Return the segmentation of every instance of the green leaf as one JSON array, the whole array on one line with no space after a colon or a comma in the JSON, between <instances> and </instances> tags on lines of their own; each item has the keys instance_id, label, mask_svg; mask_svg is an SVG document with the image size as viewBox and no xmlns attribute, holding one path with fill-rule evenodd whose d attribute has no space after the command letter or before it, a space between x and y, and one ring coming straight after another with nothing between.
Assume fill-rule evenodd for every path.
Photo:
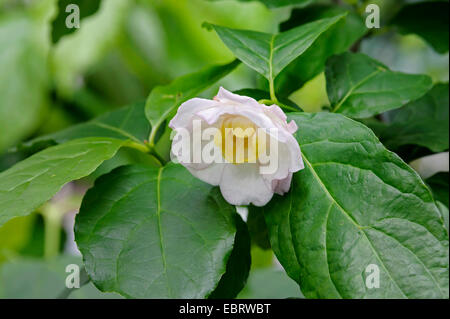
<instances>
[{"instance_id":1,"label":"green leaf","mask_svg":"<svg viewBox=\"0 0 450 319\"><path fill-rule=\"evenodd\" d=\"M220 280L218 285L212 293L207 297L211 299L230 299L235 298L245 285L249 274L251 263L251 258L250 251L251 245L249 232L246 224L238 214L235 215L237 232L236 233L234 245L226 267L226 271Z\"/></svg>"},{"instance_id":2,"label":"green leaf","mask_svg":"<svg viewBox=\"0 0 450 319\"><path fill-rule=\"evenodd\" d=\"M363 54L344 53L330 58L327 62L326 69L327 91L333 112L340 113L353 118L364 118L397 108L424 95L433 85L430 77L423 75L416 75L390 71L385 66Z\"/></svg>"},{"instance_id":3,"label":"green leaf","mask_svg":"<svg viewBox=\"0 0 450 319\"><path fill-rule=\"evenodd\" d=\"M25 258L16 259L3 265L0 270L0 298L9 299L57 299L66 288L65 282L67 277L70 273L66 273L66 267L71 264L78 265L81 271L83 266L81 258L72 256L59 256L48 260ZM68 298L83 299L89 298L100 299L121 298L116 294L102 293L95 288L91 282L81 287L72 289Z\"/></svg>"},{"instance_id":4,"label":"green leaf","mask_svg":"<svg viewBox=\"0 0 450 319\"><path fill-rule=\"evenodd\" d=\"M382 123L376 126L377 134L385 146L391 149L395 149L403 145L419 145L428 148L434 152L442 152L449 148L449 84L437 84L424 96L418 100L411 102L399 109L391 111L386 114L387 123Z\"/></svg>"},{"instance_id":5,"label":"green leaf","mask_svg":"<svg viewBox=\"0 0 450 319\"><path fill-rule=\"evenodd\" d=\"M449 211L448 207L443 204L444 203L438 202L437 201L437 205L441 214L442 219L446 229L447 229L447 233L449 230Z\"/></svg>"},{"instance_id":6,"label":"green leaf","mask_svg":"<svg viewBox=\"0 0 450 319\"><path fill-rule=\"evenodd\" d=\"M290 5L296 5L305 6L317 0L257 0L267 6L269 8L275 8L282 7ZM238 0L241 2L253 2L256 0ZM215 1L221 1L219 0L212 0Z\"/></svg>"},{"instance_id":7,"label":"green leaf","mask_svg":"<svg viewBox=\"0 0 450 319\"><path fill-rule=\"evenodd\" d=\"M356 13L350 10L340 7L328 5L317 5L293 10L290 19L280 25L281 31L285 31L306 23L319 19L333 17L343 13L347 13L346 18L341 20L331 27L319 37L317 39L312 46L307 49L301 56L296 59L282 71L275 81L275 91L281 96L288 96L324 70L326 61L330 56L344 52L349 49L352 45L366 33L367 29L361 17Z\"/></svg>"},{"instance_id":8,"label":"green leaf","mask_svg":"<svg viewBox=\"0 0 450 319\"><path fill-rule=\"evenodd\" d=\"M41 148L49 145L60 144L75 139L89 137L105 137L123 140L131 140L138 143L142 143L147 138L150 131L150 126L145 117L144 108L144 103L137 103L132 105L104 114L88 122L75 125L61 131L39 137L27 142L23 143L16 148L21 151L28 151Z\"/></svg>"},{"instance_id":9,"label":"green leaf","mask_svg":"<svg viewBox=\"0 0 450 319\"><path fill-rule=\"evenodd\" d=\"M248 96L258 101L265 100L260 103L274 104L274 102L270 101L270 93L266 91L258 89L246 88L247 89L242 89L232 92L239 95ZM275 103L279 106L286 112L302 112L303 110L295 103L289 99L282 97Z\"/></svg>"},{"instance_id":10,"label":"green leaf","mask_svg":"<svg viewBox=\"0 0 450 319\"><path fill-rule=\"evenodd\" d=\"M113 291L130 298L204 298L212 292L225 272L227 260L232 249L236 231L234 215L235 209L224 201L218 189L196 179L181 165L170 164L166 167L156 168L145 166L127 166L119 168L97 180L94 187L87 192L76 220L75 233L76 242L84 258L86 270L96 286L102 291Z\"/></svg>"},{"instance_id":11,"label":"green leaf","mask_svg":"<svg viewBox=\"0 0 450 319\"><path fill-rule=\"evenodd\" d=\"M265 250L267 250L271 248L269 239L267 226L264 217L259 208L252 205L248 206L248 212L247 223L252 241L252 244L254 244Z\"/></svg>"},{"instance_id":12,"label":"green leaf","mask_svg":"<svg viewBox=\"0 0 450 319\"><path fill-rule=\"evenodd\" d=\"M155 87L151 92L146 102L145 111L147 118L152 126L152 131L149 140L150 144L154 144L156 133L165 120L175 113L178 106L189 99L194 97L234 70L240 62L236 60L228 64L217 66L208 67L198 72L192 73L178 78L168 85Z\"/></svg>"},{"instance_id":13,"label":"green leaf","mask_svg":"<svg viewBox=\"0 0 450 319\"><path fill-rule=\"evenodd\" d=\"M58 14L56 18L52 23L52 39L54 44L62 37L68 34L75 32L78 28L68 28L66 25L66 20L68 16L73 12L66 12L67 5L74 4L74 0L58 0ZM100 6L101 0L80 0L76 1L76 5L78 5L80 15L79 17L81 26L82 20L87 17L93 14L98 10Z\"/></svg>"},{"instance_id":14,"label":"green leaf","mask_svg":"<svg viewBox=\"0 0 450 319\"><path fill-rule=\"evenodd\" d=\"M346 15L340 15L331 18L323 19L306 24L300 26L285 32L277 34L272 34L246 30L240 30L228 28L216 25L211 25L222 40L238 59L265 77L271 82L285 67L309 48L320 35L343 18Z\"/></svg>"},{"instance_id":15,"label":"green leaf","mask_svg":"<svg viewBox=\"0 0 450 319\"><path fill-rule=\"evenodd\" d=\"M391 22L393 25L397 26L400 32L404 34L414 33L420 36L432 46L438 53L445 53L449 51L449 17L448 13L449 9L449 5L448 1L433 1L429 2L415 3L404 6Z\"/></svg>"},{"instance_id":16,"label":"green leaf","mask_svg":"<svg viewBox=\"0 0 450 319\"><path fill-rule=\"evenodd\" d=\"M65 184L73 180L77 180L90 174L104 161L114 156L118 149L123 146L129 145L129 141L107 138L86 138L74 140L60 145L51 147L34 155L15 165L9 169L0 173L0 226L13 217L24 216L30 213L52 197Z\"/></svg>"},{"instance_id":17,"label":"green leaf","mask_svg":"<svg viewBox=\"0 0 450 319\"><path fill-rule=\"evenodd\" d=\"M289 275L299 283L304 295L310 298L449 298L448 259L448 235L430 191L415 172L396 155L385 149L370 129L359 123L338 114L326 113L309 114L305 113L291 114L287 118L295 121L299 128L295 135L301 147L305 169L294 175L290 192L284 196L277 196L263 209L269 230L272 248ZM379 268L380 287L369 289L365 284L368 274L365 268L372 263Z\"/></svg>"},{"instance_id":18,"label":"green leaf","mask_svg":"<svg viewBox=\"0 0 450 319\"><path fill-rule=\"evenodd\" d=\"M29 5L28 9L17 12L10 12L0 13L0 123L0 152L32 133L43 119L48 101L49 80L48 76L47 59L50 42L48 35L49 27L49 21L54 12L54 0L43 0Z\"/></svg>"},{"instance_id":19,"label":"green leaf","mask_svg":"<svg viewBox=\"0 0 450 319\"><path fill-rule=\"evenodd\" d=\"M449 195L450 191L449 188L449 173L441 172L436 174L425 180L425 182L429 185L432 190L435 199L443 203L448 207L449 207Z\"/></svg>"}]
</instances>

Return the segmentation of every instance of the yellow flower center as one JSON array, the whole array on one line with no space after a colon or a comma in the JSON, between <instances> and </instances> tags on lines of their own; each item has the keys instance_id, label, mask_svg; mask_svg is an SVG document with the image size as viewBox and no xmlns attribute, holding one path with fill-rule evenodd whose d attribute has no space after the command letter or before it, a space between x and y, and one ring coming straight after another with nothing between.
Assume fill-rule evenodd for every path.
<instances>
[{"instance_id":1,"label":"yellow flower center","mask_svg":"<svg viewBox=\"0 0 450 319\"><path fill-rule=\"evenodd\" d=\"M260 152L265 151L265 143L260 143L262 142L258 134L256 125L246 117L240 116L226 116L222 121L219 130L214 137L214 141L216 146L221 148L223 158L229 162L235 164L254 162L258 159L258 155Z\"/></svg>"}]
</instances>

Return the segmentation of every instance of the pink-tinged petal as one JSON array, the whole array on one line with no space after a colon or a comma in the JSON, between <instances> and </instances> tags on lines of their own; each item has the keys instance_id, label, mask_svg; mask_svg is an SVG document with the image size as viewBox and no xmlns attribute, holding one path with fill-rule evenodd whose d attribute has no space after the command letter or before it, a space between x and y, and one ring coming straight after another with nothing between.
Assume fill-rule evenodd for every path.
<instances>
[{"instance_id":1,"label":"pink-tinged petal","mask_svg":"<svg viewBox=\"0 0 450 319\"><path fill-rule=\"evenodd\" d=\"M254 99L253 98L232 93L220 86L218 94L216 95L215 100L225 103L237 104L250 105L257 108L261 105Z\"/></svg>"},{"instance_id":2,"label":"pink-tinged petal","mask_svg":"<svg viewBox=\"0 0 450 319\"><path fill-rule=\"evenodd\" d=\"M289 191L291 184L293 173L289 173L287 177L283 179L279 180L273 180L272 183L272 189L274 193L281 195Z\"/></svg>"},{"instance_id":3,"label":"pink-tinged petal","mask_svg":"<svg viewBox=\"0 0 450 319\"><path fill-rule=\"evenodd\" d=\"M221 103L211 100L199 98L193 98L183 103L178 109L176 114L169 123L169 128L175 129L181 127L188 127L192 123L192 119L197 112L211 108L219 106Z\"/></svg>"},{"instance_id":4,"label":"pink-tinged petal","mask_svg":"<svg viewBox=\"0 0 450 319\"><path fill-rule=\"evenodd\" d=\"M298 129L298 127L296 123L293 120L287 124L287 130L290 132L288 133L294 134Z\"/></svg>"}]
</instances>

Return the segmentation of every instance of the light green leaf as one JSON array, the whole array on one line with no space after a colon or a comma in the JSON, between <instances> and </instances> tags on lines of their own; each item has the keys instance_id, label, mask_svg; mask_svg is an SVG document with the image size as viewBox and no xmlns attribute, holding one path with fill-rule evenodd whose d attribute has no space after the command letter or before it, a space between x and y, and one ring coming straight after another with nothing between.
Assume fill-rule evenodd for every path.
<instances>
[{"instance_id":1,"label":"light green leaf","mask_svg":"<svg viewBox=\"0 0 450 319\"><path fill-rule=\"evenodd\" d=\"M385 146L391 149L395 149L403 145L419 145L428 148L434 152L442 152L449 148L449 84L437 84L423 97L415 101L411 102L399 109L386 113L386 119L387 123L375 123L374 128L378 136Z\"/></svg>"},{"instance_id":2,"label":"light green leaf","mask_svg":"<svg viewBox=\"0 0 450 319\"><path fill-rule=\"evenodd\" d=\"M145 117L144 108L144 103L137 103L102 115L88 122L75 125L61 131L47 135L41 136L18 146L18 150L22 150L27 151L36 148L38 149L53 144L60 144L75 139L89 137L105 137L123 140L131 140L137 143L142 143L147 138L150 131L150 126Z\"/></svg>"},{"instance_id":3,"label":"light green leaf","mask_svg":"<svg viewBox=\"0 0 450 319\"><path fill-rule=\"evenodd\" d=\"M192 73L178 78L168 85L164 86L158 86L152 90L146 102L145 111L147 118L152 126L152 131L149 140L150 144L154 145L157 132L165 120L175 113L178 106L187 100L194 97L234 70L240 62L236 60L228 64L217 66L208 67L198 72Z\"/></svg>"},{"instance_id":4,"label":"light green leaf","mask_svg":"<svg viewBox=\"0 0 450 319\"><path fill-rule=\"evenodd\" d=\"M385 149L370 129L359 123L338 114L326 113L309 114L305 113L291 113L288 118L295 121L299 127L296 136L301 148L305 169L294 175L290 192L284 196L277 196L263 209L268 227L272 248L288 274L300 284L303 294L310 298L449 298L448 235L430 191L415 172L396 155ZM372 263L379 269L380 287L369 289L365 281L373 271L365 271Z\"/></svg>"},{"instance_id":5,"label":"light green leaf","mask_svg":"<svg viewBox=\"0 0 450 319\"><path fill-rule=\"evenodd\" d=\"M49 29L49 21L55 11L55 0L43 0L32 4L25 10L18 12L0 12L0 148L0 152L14 144L34 131L42 120L45 112L49 87L47 62L50 40L48 35Z\"/></svg>"},{"instance_id":6,"label":"light green leaf","mask_svg":"<svg viewBox=\"0 0 450 319\"><path fill-rule=\"evenodd\" d=\"M240 30L228 28L216 25L212 25L221 39L234 54L239 59L247 65L266 77L271 82L290 63L308 49L320 35L340 20L345 17L345 14L330 18L318 20L295 28L285 32L277 34L272 34L246 30Z\"/></svg>"},{"instance_id":7,"label":"light green leaf","mask_svg":"<svg viewBox=\"0 0 450 319\"><path fill-rule=\"evenodd\" d=\"M345 8L332 5L315 5L304 8L294 9L289 20L280 25L281 32L315 20L333 17L343 13L347 13L346 18L339 21L316 39L313 45L306 50L301 56L296 59L282 71L275 81L275 90L279 96L288 96L324 70L326 61L330 56L344 52L347 50L368 31L362 19L357 13Z\"/></svg>"},{"instance_id":8,"label":"light green leaf","mask_svg":"<svg viewBox=\"0 0 450 319\"><path fill-rule=\"evenodd\" d=\"M4 264L0 269L0 298L7 299L54 299L60 297L61 293L67 289L65 284L67 276L66 267L71 264L78 265L82 271L83 264L81 258L73 256L63 255L47 260L27 258L21 258ZM73 299L101 299L120 298L118 294L102 293L94 287L91 282L79 288L73 288L67 297Z\"/></svg>"},{"instance_id":9,"label":"light green leaf","mask_svg":"<svg viewBox=\"0 0 450 319\"><path fill-rule=\"evenodd\" d=\"M414 3L404 6L392 20L391 24L398 27L399 31L404 34L415 33L420 36L432 46L438 53L444 53L449 51L449 17L448 13L449 9L449 5L448 1L432 1L428 2L424 2Z\"/></svg>"},{"instance_id":10,"label":"light green leaf","mask_svg":"<svg viewBox=\"0 0 450 319\"><path fill-rule=\"evenodd\" d=\"M34 155L15 165L9 169L0 173L0 226L13 217L24 216L30 213L52 197L65 184L73 180L77 180L90 174L104 161L112 157L122 146L129 145L130 141L107 138L85 138L74 140L63 144L51 147Z\"/></svg>"},{"instance_id":11,"label":"light green leaf","mask_svg":"<svg viewBox=\"0 0 450 319\"><path fill-rule=\"evenodd\" d=\"M249 231L246 224L238 214L235 215L237 232L236 233L235 240L232 252L228 260L225 273L220 280L218 285L212 293L207 297L211 299L230 299L235 298L245 285L249 274L251 263L251 258L250 251L251 247Z\"/></svg>"},{"instance_id":12,"label":"light green leaf","mask_svg":"<svg viewBox=\"0 0 450 319\"><path fill-rule=\"evenodd\" d=\"M385 66L363 54L344 53L330 58L327 62L326 69L327 91L333 112L340 113L353 118L365 118L393 109L398 108L409 102L419 98L425 94L433 85L430 77L423 75L416 75L390 71Z\"/></svg>"},{"instance_id":13,"label":"light green leaf","mask_svg":"<svg viewBox=\"0 0 450 319\"><path fill-rule=\"evenodd\" d=\"M447 230L447 233L449 230L449 211L448 207L443 204L444 203L438 202L437 201L437 205L441 214L442 219L445 226Z\"/></svg>"},{"instance_id":14,"label":"light green leaf","mask_svg":"<svg viewBox=\"0 0 450 319\"><path fill-rule=\"evenodd\" d=\"M290 278L286 274L283 270L281 270L270 268L266 268L262 269L252 269L246 286L238 296L238 299L283 299L293 297L304 298L297 284Z\"/></svg>"},{"instance_id":15,"label":"light green leaf","mask_svg":"<svg viewBox=\"0 0 450 319\"><path fill-rule=\"evenodd\" d=\"M104 292L113 291L127 297L138 298L204 298L212 292L225 272L227 260L231 252L235 238L236 229L234 216L235 208L224 201L219 190L195 178L181 165L170 164L165 167L157 168L136 165L121 167L98 179L95 185L86 195L76 220L75 233L76 242L83 255L87 272L97 287Z\"/></svg>"},{"instance_id":16,"label":"light green leaf","mask_svg":"<svg viewBox=\"0 0 450 319\"><path fill-rule=\"evenodd\" d=\"M126 21L127 14L131 8L132 2L128 0L117 0L113 1L102 1L100 7L96 13L82 20L82 27L76 31L61 38L52 50L51 61L55 85L58 93L67 98L72 98L74 93L79 87L80 77L102 59L112 46L120 39L119 35Z\"/></svg>"}]
</instances>

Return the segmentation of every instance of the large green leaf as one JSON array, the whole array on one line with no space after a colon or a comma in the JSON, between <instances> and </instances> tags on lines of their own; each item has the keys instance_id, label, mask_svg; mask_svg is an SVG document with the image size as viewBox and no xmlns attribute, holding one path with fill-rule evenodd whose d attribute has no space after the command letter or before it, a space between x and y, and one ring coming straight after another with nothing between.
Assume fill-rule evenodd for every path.
<instances>
[{"instance_id":1,"label":"large green leaf","mask_svg":"<svg viewBox=\"0 0 450 319\"><path fill-rule=\"evenodd\" d=\"M74 140L66 143L48 148L22 161L0 174L0 226L13 217L27 215L54 195L66 183L86 176L93 172L102 162L114 156L119 148L131 142L109 138L84 138Z\"/></svg>"},{"instance_id":2,"label":"large green leaf","mask_svg":"<svg viewBox=\"0 0 450 319\"><path fill-rule=\"evenodd\" d=\"M138 143L142 143L147 138L150 131L150 126L145 117L144 108L144 103L137 103L105 114L104 114L88 122L75 125L61 131L39 137L19 145L17 149L27 151L44 147L50 145L63 143L77 138L94 137L106 137L124 140L132 140Z\"/></svg>"},{"instance_id":3,"label":"large green leaf","mask_svg":"<svg viewBox=\"0 0 450 319\"><path fill-rule=\"evenodd\" d=\"M233 250L228 260L225 273L220 280L218 285L208 298L213 299L230 299L235 298L245 285L249 274L251 263L251 256L250 251L251 247L249 231L246 224L238 214L235 215L237 230Z\"/></svg>"},{"instance_id":4,"label":"large green leaf","mask_svg":"<svg viewBox=\"0 0 450 319\"><path fill-rule=\"evenodd\" d=\"M323 71L325 66L326 61L330 56L344 52L368 31L361 17L356 13L350 10L340 7L329 5L316 5L312 6L293 10L289 20L281 24L281 31L285 31L306 23L323 18L329 18L347 12L346 18L341 20L331 27L318 38L301 56L296 59L282 71L275 81L275 91L281 96L287 96L301 87L307 82Z\"/></svg>"},{"instance_id":5,"label":"large green leaf","mask_svg":"<svg viewBox=\"0 0 450 319\"><path fill-rule=\"evenodd\" d=\"M428 2L415 3L404 6L393 19L391 23L399 28L399 31L404 34L415 33L425 39L438 53L444 53L449 51L449 17L448 13L449 9L449 5L448 1L432 1Z\"/></svg>"},{"instance_id":6,"label":"large green leaf","mask_svg":"<svg viewBox=\"0 0 450 319\"><path fill-rule=\"evenodd\" d=\"M449 148L449 84L437 84L426 95L419 99L410 103L399 109L388 112L385 117L388 123L378 123L374 125L375 131L384 145L391 149L395 149L403 145L418 145L426 147L435 152L442 152Z\"/></svg>"},{"instance_id":7,"label":"large green leaf","mask_svg":"<svg viewBox=\"0 0 450 319\"><path fill-rule=\"evenodd\" d=\"M425 94L433 85L430 77L423 75L416 75L390 71L385 66L363 54L344 53L330 58L327 62L326 69L327 91L333 112L340 113L355 118L365 118L382 112L400 107L409 102L419 98Z\"/></svg>"},{"instance_id":8,"label":"large green leaf","mask_svg":"<svg viewBox=\"0 0 450 319\"><path fill-rule=\"evenodd\" d=\"M0 148L0 152L32 133L37 127L43 118L47 102L47 96L49 88L47 59L50 42L48 35L49 27L49 21L55 10L55 0L44 0L35 2L26 9L20 12L0 12Z\"/></svg>"},{"instance_id":9,"label":"large green leaf","mask_svg":"<svg viewBox=\"0 0 450 319\"><path fill-rule=\"evenodd\" d=\"M156 134L166 119L176 112L176 108L185 101L196 96L214 83L234 70L240 62L236 60L228 64L217 66L208 67L198 72L192 73L178 78L168 85L164 86L158 86L152 90L146 102L145 111L147 118L152 126L152 130L149 142L154 145Z\"/></svg>"},{"instance_id":10,"label":"large green leaf","mask_svg":"<svg viewBox=\"0 0 450 319\"><path fill-rule=\"evenodd\" d=\"M95 185L86 195L76 220L75 235L78 246L83 255L87 272L99 290L117 292L126 297L141 298L203 298L209 295L217 285L226 268L227 261L232 249L236 231L234 215L234 207L226 203L221 196L219 190L195 178L181 165L170 164L160 168L138 165L121 167L98 179Z\"/></svg>"},{"instance_id":11,"label":"large green leaf","mask_svg":"<svg viewBox=\"0 0 450 319\"><path fill-rule=\"evenodd\" d=\"M277 34L272 34L246 30L240 30L228 28L216 25L212 25L221 39L234 54L238 59L264 76L271 82L289 64L308 49L320 35L346 16L344 15L339 15L334 17L319 20L297 27L285 32Z\"/></svg>"},{"instance_id":12,"label":"large green leaf","mask_svg":"<svg viewBox=\"0 0 450 319\"><path fill-rule=\"evenodd\" d=\"M305 113L292 113L288 117L296 122L299 128L296 137L301 147L305 169L294 175L290 192L284 196L277 196L263 209L269 230L272 248L289 275L299 283L305 296L311 298L449 298L448 261L448 235L430 191L415 172L396 155L385 148L368 127L338 114L326 113L309 114ZM371 289L366 286L367 267L373 263L379 269L380 287Z\"/></svg>"}]
</instances>

